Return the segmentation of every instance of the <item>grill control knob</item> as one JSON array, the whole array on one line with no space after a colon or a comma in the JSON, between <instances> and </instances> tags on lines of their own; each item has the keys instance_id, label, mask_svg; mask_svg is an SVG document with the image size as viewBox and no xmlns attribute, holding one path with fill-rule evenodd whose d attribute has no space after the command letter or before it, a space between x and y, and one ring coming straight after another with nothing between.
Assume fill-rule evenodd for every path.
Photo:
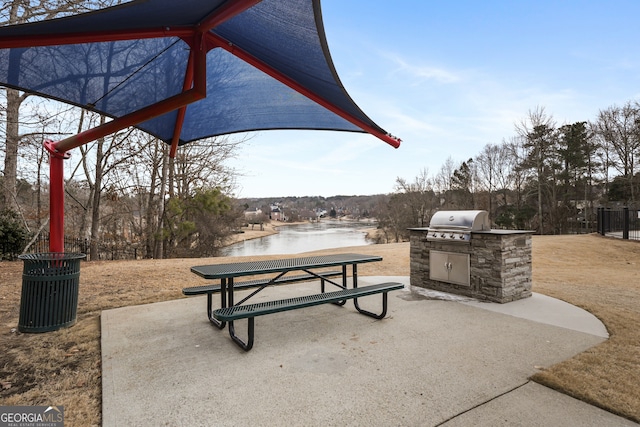
<instances>
[{"instance_id":1,"label":"grill control knob","mask_svg":"<svg viewBox=\"0 0 640 427\"><path fill-rule=\"evenodd\" d=\"M441 233L440 237L443 238L445 237L445 233Z\"/></svg>"},{"instance_id":2,"label":"grill control knob","mask_svg":"<svg viewBox=\"0 0 640 427\"><path fill-rule=\"evenodd\" d=\"M461 239L465 239L465 236L461 234L460 236L459 234L459 238Z\"/></svg>"},{"instance_id":3,"label":"grill control knob","mask_svg":"<svg viewBox=\"0 0 640 427\"><path fill-rule=\"evenodd\" d=\"M455 237L454 233L451 233L450 236L451 239L454 239Z\"/></svg>"}]
</instances>

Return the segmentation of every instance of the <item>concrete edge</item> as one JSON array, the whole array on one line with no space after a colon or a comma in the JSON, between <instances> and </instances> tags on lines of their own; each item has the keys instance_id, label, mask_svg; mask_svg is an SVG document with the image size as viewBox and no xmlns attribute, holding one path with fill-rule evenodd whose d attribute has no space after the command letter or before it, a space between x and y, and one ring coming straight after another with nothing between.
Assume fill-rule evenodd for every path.
<instances>
[{"instance_id":1,"label":"concrete edge","mask_svg":"<svg viewBox=\"0 0 640 427\"><path fill-rule=\"evenodd\" d=\"M360 276L358 280L364 283L386 281L394 281L406 284L405 292L412 292L427 298L459 302L463 304L540 323L556 326L605 338L609 338L609 334L605 326L597 317L585 310L564 301L534 292L531 297L502 304L498 303L481 301L471 297L457 295L410 285L410 278L406 276Z\"/></svg>"}]
</instances>

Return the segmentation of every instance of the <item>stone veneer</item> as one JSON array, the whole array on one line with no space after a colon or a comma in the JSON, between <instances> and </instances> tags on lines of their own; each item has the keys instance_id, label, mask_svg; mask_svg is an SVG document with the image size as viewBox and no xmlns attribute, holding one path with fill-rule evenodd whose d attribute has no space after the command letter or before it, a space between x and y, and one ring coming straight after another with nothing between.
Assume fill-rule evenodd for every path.
<instances>
[{"instance_id":1,"label":"stone veneer","mask_svg":"<svg viewBox=\"0 0 640 427\"><path fill-rule=\"evenodd\" d=\"M497 230L472 232L470 244L426 241L427 228L419 229L410 229L410 275L411 285L475 298L493 302L504 303L530 297L532 285L532 232L516 230ZM430 250L434 250L462 254L469 254L470 274L470 286L454 284L430 279L429 268L429 258Z\"/></svg>"}]
</instances>

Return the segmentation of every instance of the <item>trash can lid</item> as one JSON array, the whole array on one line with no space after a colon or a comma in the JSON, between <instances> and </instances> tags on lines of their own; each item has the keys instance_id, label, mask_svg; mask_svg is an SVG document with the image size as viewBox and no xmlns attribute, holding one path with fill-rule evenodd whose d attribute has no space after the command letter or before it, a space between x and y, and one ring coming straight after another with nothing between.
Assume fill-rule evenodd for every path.
<instances>
[{"instance_id":1,"label":"trash can lid","mask_svg":"<svg viewBox=\"0 0 640 427\"><path fill-rule=\"evenodd\" d=\"M18 256L18 258L23 260L30 261L47 261L70 260L82 259L86 258L86 254L80 253L58 253L51 252L47 253L43 253L23 254Z\"/></svg>"}]
</instances>

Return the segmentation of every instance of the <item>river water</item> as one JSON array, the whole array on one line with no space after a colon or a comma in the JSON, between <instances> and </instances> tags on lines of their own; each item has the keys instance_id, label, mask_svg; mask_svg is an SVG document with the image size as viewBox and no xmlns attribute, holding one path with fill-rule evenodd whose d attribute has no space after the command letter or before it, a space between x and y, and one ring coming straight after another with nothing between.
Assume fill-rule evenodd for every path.
<instances>
[{"instance_id":1,"label":"river water","mask_svg":"<svg viewBox=\"0 0 640 427\"><path fill-rule=\"evenodd\" d=\"M279 233L261 238L248 240L223 248L220 256L241 256L287 254L296 254L304 252L333 248L368 245L374 243L366 239L366 229L375 228L376 223L348 221L324 220L317 223L311 223L283 226L279 228Z\"/></svg>"}]
</instances>

